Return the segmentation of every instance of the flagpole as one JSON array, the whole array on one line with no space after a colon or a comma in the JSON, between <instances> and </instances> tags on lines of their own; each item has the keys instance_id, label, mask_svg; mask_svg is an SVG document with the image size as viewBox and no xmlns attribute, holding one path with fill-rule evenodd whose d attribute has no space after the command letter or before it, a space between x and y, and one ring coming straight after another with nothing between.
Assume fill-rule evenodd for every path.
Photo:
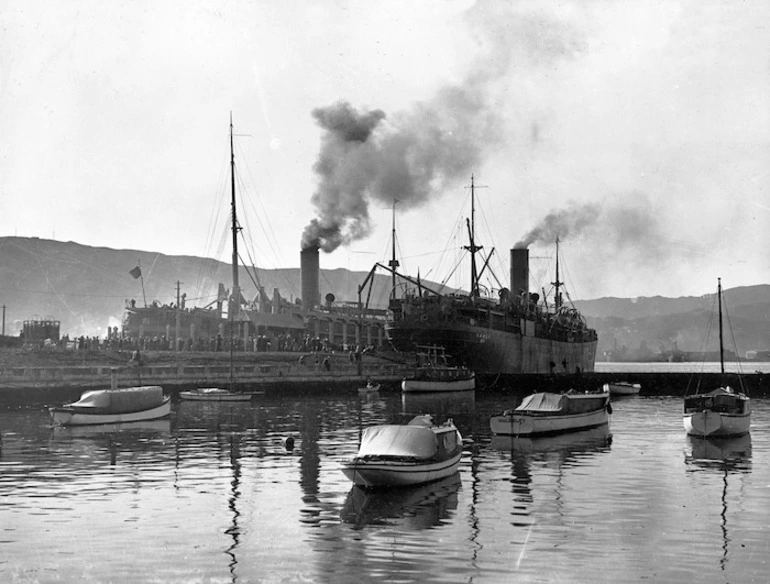
<instances>
[{"instance_id":1,"label":"flagpole","mask_svg":"<svg viewBox=\"0 0 770 584\"><path fill-rule=\"evenodd\" d=\"M144 307L147 308L146 298L143 277L143 273L141 270L140 261L138 261L137 264L140 268L140 276L143 295L143 297Z\"/></svg>"}]
</instances>

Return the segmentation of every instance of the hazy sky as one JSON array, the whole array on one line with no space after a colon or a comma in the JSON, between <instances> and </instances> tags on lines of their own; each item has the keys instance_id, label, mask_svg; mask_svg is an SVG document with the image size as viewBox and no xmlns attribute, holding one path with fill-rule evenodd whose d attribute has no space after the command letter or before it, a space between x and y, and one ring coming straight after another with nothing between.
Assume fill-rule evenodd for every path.
<instances>
[{"instance_id":1,"label":"hazy sky","mask_svg":"<svg viewBox=\"0 0 770 584\"><path fill-rule=\"evenodd\" d=\"M310 224L330 232L320 266L368 270L372 263L389 259L392 197L397 197L397 242L405 271L435 280L447 278L465 240L471 173L477 183L477 230L499 278L506 282L509 249L522 240L530 243L534 289L552 281L553 238L560 236L567 281L573 298L696 295L713 291L720 275L726 288L770 282L770 32L770 2L756 1L407 1L66 1L5 0L0 9L0 235L35 236L98 246L230 259L225 229L228 215L229 115L233 114L243 224L253 242L251 253L260 268L298 267L302 235ZM459 269L450 284L466 284Z\"/></svg>"}]
</instances>

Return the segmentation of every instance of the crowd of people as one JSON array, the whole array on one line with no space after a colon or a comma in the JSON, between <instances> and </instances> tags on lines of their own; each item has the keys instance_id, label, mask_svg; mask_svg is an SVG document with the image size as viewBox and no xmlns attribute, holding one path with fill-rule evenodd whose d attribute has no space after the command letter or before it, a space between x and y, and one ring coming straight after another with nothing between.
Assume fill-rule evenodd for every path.
<instances>
[{"instance_id":1,"label":"crowd of people","mask_svg":"<svg viewBox=\"0 0 770 584\"><path fill-rule=\"evenodd\" d=\"M119 333L118 327L108 327L109 331L106 338L91 336L70 337L66 334L58 341L47 340L37 344L44 348L57 348L82 351L106 350L151 351L170 351L219 352L232 350L238 352L278 352L321 353L348 352L352 355L357 354L375 352L377 348L373 345L364 347L331 343L328 339L310 336L309 334L293 336L289 334L248 336L248 339L219 335L206 339L179 338L175 339L166 336L138 337L127 337Z\"/></svg>"}]
</instances>

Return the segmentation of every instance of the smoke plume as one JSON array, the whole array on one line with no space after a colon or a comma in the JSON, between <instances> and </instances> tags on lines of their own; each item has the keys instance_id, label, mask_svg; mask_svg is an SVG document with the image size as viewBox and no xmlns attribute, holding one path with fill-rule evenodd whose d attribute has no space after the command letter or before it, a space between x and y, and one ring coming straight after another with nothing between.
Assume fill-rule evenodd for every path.
<instances>
[{"instance_id":1,"label":"smoke plume","mask_svg":"<svg viewBox=\"0 0 770 584\"><path fill-rule=\"evenodd\" d=\"M589 203L580 205L571 202L566 209L552 211L547 215L514 246L515 249L527 248L534 243L553 243L557 238L566 239L582 234L586 229L596 223L599 219L601 209L598 204Z\"/></svg>"},{"instance_id":2,"label":"smoke plume","mask_svg":"<svg viewBox=\"0 0 770 584\"><path fill-rule=\"evenodd\" d=\"M600 202L579 203L571 202L563 209L551 211L513 247L526 248L532 245L552 246L558 237L562 242L581 240L590 255L615 258L621 264L661 264L676 250L692 255L701 253L698 245L682 241L673 240L665 231L648 195L640 190L614 194Z\"/></svg>"},{"instance_id":3,"label":"smoke plume","mask_svg":"<svg viewBox=\"0 0 770 584\"><path fill-rule=\"evenodd\" d=\"M510 104L510 85L522 65L552 65L555 61L570 58L582 49L582 41L567 27L546 16L471 9L466 15L468 24L478 32L477 42L482 54L459 83L440 88L431 98L388 116L380 109L360 110L344 101L313 110L312 116L323 131L319 155L314 167L319 182L311 200L318 214L303 231L302 248L317 247L329 253L339 246L366 237L372 228L368 205L375 201L389 207L396 199L402 211L417 207L462 181L468 182L490 153L498 149L503 135L507 133L503 104Z\"/></svg>"},{"instance_id":4,"label":"smoke plume","mask_svg":"<svg viewBox=\"0 0 770 584\"><path fill-rule=\"evenodd\" d=\"M311 200L318 214L303 231L302 247L316 246L329 253L341 245L366 237L372 229L369 212L370 202L375 201L390 206L395 199L402 210L417 207L458 180L469 180L473 170L481 161L484 145L495 143L493 116L484 113L485 105L481 97L457 88L441 90L432 104L416 104L412 110L395 114L390 120L381 110L359 111L347 102L340 102L311 112L317 123L324 131L319 156L313 168L319 178L318 187Z\"/></svg>"}]
</instances>

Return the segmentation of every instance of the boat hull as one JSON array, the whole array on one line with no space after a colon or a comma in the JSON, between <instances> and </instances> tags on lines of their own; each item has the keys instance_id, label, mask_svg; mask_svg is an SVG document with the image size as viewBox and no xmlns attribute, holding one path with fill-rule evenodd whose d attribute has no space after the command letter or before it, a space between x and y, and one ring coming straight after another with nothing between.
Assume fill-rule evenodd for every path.
<instances>
[{"instance_id":1,"label":"boat hull","mask_svg":"<svg viewBox=\"0 0 770 584\"><path fill-rule=\"evenodd\" d=\"M533 415L525 413L508 413L490 418L490 428L493 433L499 435L528 436L556 434L593 428L609 424L609 413L606 407L600 409L582 413L552 415Z\"/></svg>"},{"instance_id":2,"label":"boat hull","mask_svg":"<svg viewBox=\"0 0 770 584\"><path fill-rule=\"evenodd\" d=\"M475 389L475 377L469 377L471 378L452 380L427 380L411 379L407 378L403 380L401 386L404 393L416 392L439 392L466 391Z\"/></svg>"},{"instance_id":3,"label":"boat hull","mask_svg":"<svg viewBox=\"0 0 770 584\"><path fill-rule=\"evenodd\" d=\"M162 419L170 415L171 407L171 397L164 397L162 403L154 407L139 411L115 413L86 411L88 409L69 406L55 407L48 409L54 424L64 426L79 426L92 425L115 424Z\"/></svg>"},{"instance_id":4,"label":"boat hull","mask_svg":"<svg viewBox=\"0 0 770 584\"><path fill-rule=\"evenodd\" d=\"M254 394L244 393L216 392L183 391L179 394L181 400L188 401L224 402L250 402Z\"/></svg>"},{"instance_id":5,"label":"boat hull","mask_svg":"<svg viewBox=\"0 0 770 584\"><path fill-rule=\"evenodd\" d=\"M641 388L640 384L621 383L608 383L608 389L611 395L639 395Z\"/></svg>"},{"instance_id":6,"label":"boat hull","mask_svg":"<svg viewBox=\"0 0 770 584\"><path fill-rule=\"evenodd\" d=\"M683 420L684 427L688 435L707 438L712 437L728 437L746 435L750 430L750 413L738 414L731 414L707 410L690 413L685 414Z\"/></svg>"},{"instance_id":7,"label":"boat hull","mask_svg":"<svg viewBox=\"0 0 770 584\"><path fill-rule=\"evenodd\" d=\"M447 323L443 325L431 321L409 320L404 319L386 324L385 330L390 343L399 351L412 351L416 345L436 345L444 347L448 354L462 356L463 364L480 375L501 374L540 374L574 372L578 369L583 372L594 372L597 340L570 342L522 335L518 332L500 330L461 323Z\"/></svg>"},{"instance_id":8,"label":"boat hull","mask_svg":"<svg viewBox=\"0 0 770 584\"><path fill-rule=\"evenodd\" d=\"M342 473L356 485L369 488L376 487L389 487L417 485L437 481L450 476L458 471L461 453L457 454L443 461L429 462L385 461L363 461L355 459L343 465Z\"/></svg>"}]
</instances>

